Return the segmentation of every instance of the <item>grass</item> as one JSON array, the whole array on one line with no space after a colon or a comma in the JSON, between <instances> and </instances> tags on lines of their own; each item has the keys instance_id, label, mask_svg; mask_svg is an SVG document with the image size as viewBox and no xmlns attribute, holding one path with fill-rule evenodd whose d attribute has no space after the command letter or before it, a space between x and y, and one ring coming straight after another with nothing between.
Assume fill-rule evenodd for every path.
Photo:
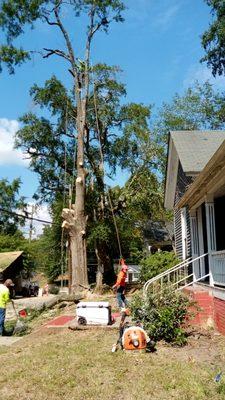
<instances>
[{"instance_id":1,"label":"grass","mask_svg":"<svg viewBox=\"0 0 225 400\"><path fill-rule=\"evenodd\" d=\"M217 366L204 362L192 362L176 359L176 353L179 349L174 349L175 357L168 357L166 350L151 354L128 354L123 352L111 353L111 348L117 336L117 331L98 329L88 331L57 331L52 332L47 330L26 337L13 347L5 349L0 349L1 372L0 377L0 398L7 400L13 400L17 399L24 400L91 400L139 400L147 399L162 400L166 399L193 400L223 400L225 393L225 384L223 380L217 385L213 380Z\"/></svg>"},{"instance_id":2,"label":"grass","mask_svg":"<svg viewBox=\"0 0 225 400\"><path fill-rule=\"evenodd\" d=\"M16 333L13 334L16 336L22 336L26 335L39 326L51 318L51 319L59 315L60 315L61 311L62 310L58 309L49 310L45 308L40 310L28 308L26 308L27 316L23 318L24 317L19 317L19 321L21 321L24 325L24 329ZM5 328L5 332L6 336L11 336L16 325L16 319L12 319L14 320L9 320L5 322L4 326Z\"/></svg>"}]
</instances>

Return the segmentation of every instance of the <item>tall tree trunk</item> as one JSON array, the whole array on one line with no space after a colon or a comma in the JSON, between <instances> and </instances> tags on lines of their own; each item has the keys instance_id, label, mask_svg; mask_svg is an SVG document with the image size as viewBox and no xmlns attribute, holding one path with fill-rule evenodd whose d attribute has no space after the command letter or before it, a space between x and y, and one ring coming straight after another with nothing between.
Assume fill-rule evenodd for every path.
<instances>
[{"instance_id":1,"label":"tall tree trunk","mask_svg":"<svg viewBox=\"0 0 225 400\"><path fill-rule=\"evenodd\" d=\"M63 226L68 229L70 240L71 264L71 292L73 293L80 290L88 286L87 264L86 245L86 233L87 217L85 214L85 188L86 172L84 166L84 141L85 131L86 109L86 101L79 99L77 107L77 129L78 133L77 144L77 167L76 190L75 203L72 207L72 209L64 209L62 215L64 219Z\"/></svg>"},{"instance_id":2,"label":"tall tree trunk","mask_svg":"<svg viewBox=\"0 0 225 400\"><path fill-rule=\"evenodd\" d=\"M115 274L113 266L113 263L109 255L109 249L107 243L103 241L99 241L97 244L98 257L102 266L103 274L103 282L107 284L112 284L114 279L115 279Z\"/></svg>"},{"instance_id":3,"label":"tall tree trunk","mask_svg":"<svg viewBox=\"0 0 225 400\"><path fill-rule=\"evenodd\" d=\"M112 261L111 260L109 255L109 251L108 247L106 243L102 241L98 241L100 242L96 242L95 249L95 251L97 259L98 267L97 266L96 283L95 292L100 293L102 292L103 287L103 283L110 284L112 284L115 279L115 274Z\"/></svg>"},{"instance_id":4,"label":"tall tree trunk","mask_svg":"<svg viewBox=\"0 0 225 400\"><path fill-rule=\"evenodd\" d=\"M95 292L101 294L102 292L103 283L103 279L104 267L98 253L97 244L95 244L95 250L97 261L97 266L96 281Z\"/></svg>"}]
</instances>

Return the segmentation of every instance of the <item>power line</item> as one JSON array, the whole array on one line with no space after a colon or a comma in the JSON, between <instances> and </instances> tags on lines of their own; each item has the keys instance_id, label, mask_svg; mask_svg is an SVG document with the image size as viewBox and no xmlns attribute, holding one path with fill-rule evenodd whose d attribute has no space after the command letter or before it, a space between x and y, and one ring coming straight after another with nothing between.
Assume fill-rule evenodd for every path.
<instances>
[{"instance_id":1,"label":"power line","mask_svg":"<svg viewBox=\"0 0 225 400\"><path fill-rule=\"evenodd\" d=\"M51 225L55 223L48 221L37 218L31 217L16 213L17 212L10 211L0 207L0 211L10 215L14 215L22 218L30 220L34 220L38 222L46 223L47 224L51 224Z\"/></svg>"}]
</instances>

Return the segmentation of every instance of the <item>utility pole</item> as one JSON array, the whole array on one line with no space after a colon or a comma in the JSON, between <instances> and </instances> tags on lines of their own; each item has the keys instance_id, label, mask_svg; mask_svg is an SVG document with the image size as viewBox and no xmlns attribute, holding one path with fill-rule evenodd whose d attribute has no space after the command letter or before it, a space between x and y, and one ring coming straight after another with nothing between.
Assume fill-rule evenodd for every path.
<instances>
[{"instance_id":1,"label":"utility pole","mask_svg":"<svg viewBox=\"0 0 225 400\"><path fill-rule=\"evenodd\" d=\"M33 219L36 208L37 207L33 204L32 203L31 213L31 217L29 229L29 242L30 244L32 240L33 228Z\"/></svg>"}]
</instances>

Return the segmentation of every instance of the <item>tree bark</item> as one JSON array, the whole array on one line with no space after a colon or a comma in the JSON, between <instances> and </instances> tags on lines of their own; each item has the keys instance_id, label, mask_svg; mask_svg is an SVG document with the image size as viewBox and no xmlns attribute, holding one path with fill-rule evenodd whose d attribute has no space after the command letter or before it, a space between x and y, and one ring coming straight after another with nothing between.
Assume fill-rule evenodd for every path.
<instances>
[{"instance_id":1,"label":"tree bark","mask_svg":"<svg viewBox=\"0 0 225 400\"><path fill-rule=\"evenodd\" d=\"M98 267L97 265L96 282L95 293L99 293L100 294L102 293L103 281L104 266L103 266L100 258L98 252L97 246L95 246L95 250L97 261Z\"/></svg>"},{"instance_id":2,"label":"tree bark","mask_svg":"<svg viewBox=\"0 0 225 400\"><path fill-rule=\"evenodd\" d=\"M109 255L109 250L106 242L100 241L99 241L98 245L97 243L98 256L102 266L103 276L103 282L107 284L112 284L115 278L115 273L113 268L113 264Z\"/></svg>"},{"instance_id":3,"label":"tree bark","mask_svg":"<svg viewBox=\"0 0 225 400\"><path fill-rule=\"evenodd\" d=\"M85 190L86 172L84 166L84 140L85 132L86 110L86 99L82 100L78 95L77 114L77 129L78 133L77 144L77 167L76 190L75 203L72 207L72 209L64 209L62 215L64 219L63 226L68 229L68 231L70 238L71 267L71 292L74 293L81 290L82 286L87 287L88 285L87 265L86 244L86 233L87 217L85 214Z\"/></svg>"},{"instance_id":4,"label":"tree bark","mask_svg":"<svg viewBox=\"0 0 225 400\"><path fill-rule=\"evenodd\" d=\"M71 293L76 293L77 291L81 291L84 287L88 287L87 265L86 248L86 218L83 214L77 217L76 208L76 204L72 207L75 209L63 209L62 215L64 219L63 226L64 228L68 229L69 237L69 242L71 258L71 284L70 282Z\"/></svg>"}]
</instances>

